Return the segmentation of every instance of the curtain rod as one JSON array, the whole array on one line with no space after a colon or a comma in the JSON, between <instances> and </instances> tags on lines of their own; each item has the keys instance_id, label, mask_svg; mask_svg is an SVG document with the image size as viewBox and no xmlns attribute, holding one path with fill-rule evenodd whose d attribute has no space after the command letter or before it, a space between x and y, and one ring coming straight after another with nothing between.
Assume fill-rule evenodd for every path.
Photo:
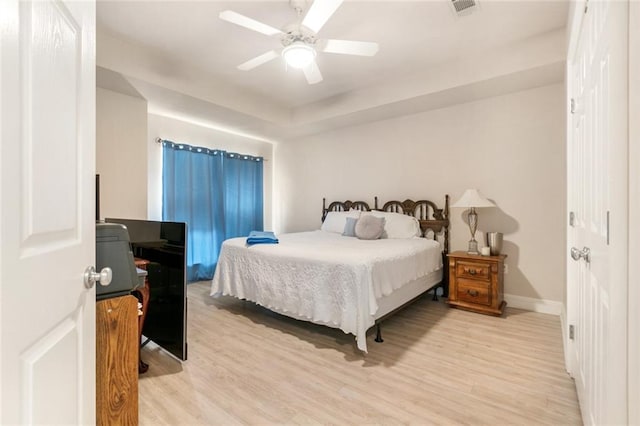
<instances>
[{"instance_id":1,"label":"curtain rod","mask_svg":"<svg viewBox=\"0 0 640 426\"><path fill-rule=\"evenodd\" d=\"M162 144L163 142L167 142L176 143L176 142L165 140L159 137L156 137L155 142L158 144ZM206 148L208 149L216 151L225 151L221 149ZM263 162L269 161L270 160L264 157L261 157ZM249 155L252 157L259 157L261 156ZM187 144L182 144L178 143L178 145L189 145ZM231 153L230 151L230 154L236 154L238 153ZM244 155L246 154L237 154L239 155Z\"/></svg>"}]
</instances>

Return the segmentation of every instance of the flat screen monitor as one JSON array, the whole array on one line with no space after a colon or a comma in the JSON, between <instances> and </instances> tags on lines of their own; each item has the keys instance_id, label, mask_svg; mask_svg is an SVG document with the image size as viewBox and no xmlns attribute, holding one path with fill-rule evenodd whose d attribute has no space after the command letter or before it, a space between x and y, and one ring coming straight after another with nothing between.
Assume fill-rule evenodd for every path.
<instances>
[{"instance_id":1,"label":"flat screen monitor","mask_svg":"<svg viewBox=\"0 0 640 426\"><path fill-rule=\"evenodd\" d=\"M148 308L143 327L143 335L181 360L187 360L187 308L186 277L187 225L181 222L154 221L117 218L106 218L106 222L122 224L127 227L134 257L149 261L147 268L150 291Z\"/></svg>"}]
</instances>

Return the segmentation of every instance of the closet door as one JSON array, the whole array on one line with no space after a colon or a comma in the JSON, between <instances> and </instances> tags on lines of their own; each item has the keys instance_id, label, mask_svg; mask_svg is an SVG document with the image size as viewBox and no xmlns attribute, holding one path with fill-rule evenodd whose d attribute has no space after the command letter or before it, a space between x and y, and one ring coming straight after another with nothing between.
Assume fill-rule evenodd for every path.
<instances>
[{"instance_id":1,"label":"closet door","mask_svg":"<svg viewBox=\"0 0 640 426\"><path fill-rule=\"evenodd\" d=\"M571 130L569 145L568 206L572 216L568 236L570 251L568 258L568 319L573 328L573 340L569 342L570 371L575 378L584 424L627 424L627 259L627 140L628 94L627 90L628 2L589 1L585 7L580 34L570 62L570 95L572 99Z\"/></svg>"}]
</instances>

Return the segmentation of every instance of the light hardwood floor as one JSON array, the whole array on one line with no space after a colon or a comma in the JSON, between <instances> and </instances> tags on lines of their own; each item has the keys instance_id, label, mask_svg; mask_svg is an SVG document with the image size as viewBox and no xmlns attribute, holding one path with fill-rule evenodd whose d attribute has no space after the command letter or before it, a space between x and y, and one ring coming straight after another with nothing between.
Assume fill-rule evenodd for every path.
<instances>
[{"instance_id":1,"label":"light hardwood floor","mask_svg":"<svg viewBox=\"0 0 640 426\"><path fill-rule=\"evenodd\" d=\"M151 344L143 349L142 357L150 366L148 373L141 375L139 385L140 425L181 424L566 424L582 424L574 384L564 369L559 317L507 308L503 317L492 317L450 308L442 302L432 302L429 294L383 324L383 344L374 343L372 332L368 337L368 354L361 354L356 348L353 336L340 331L279 316L253 304L227 297L212 299L206 284L189 285L188 327L189 359L182 364Z\"/></svg>"}]
</instances>

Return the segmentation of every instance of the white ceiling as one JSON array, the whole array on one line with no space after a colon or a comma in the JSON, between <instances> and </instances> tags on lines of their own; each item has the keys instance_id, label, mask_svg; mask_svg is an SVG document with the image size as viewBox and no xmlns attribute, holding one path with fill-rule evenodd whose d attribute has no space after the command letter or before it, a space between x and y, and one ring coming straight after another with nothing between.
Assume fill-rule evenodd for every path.
<instances>
[{"instance_id":1,"label":"white ceiling","mask_svg":"<svg viewBox=\"0 0 640 426\"><path fill-rule=\"evenodd\" d=\"M300 70L286 69L281 57L250 71L239 71L236 66L255 56L280 46L278 36L269 37L218 19L219 11L230 9L277 28L282 28L296 20L296 14L287 1L98 1L97 10L98 32L146 50L163 59L164 71L193 88L189 94L199 93L197 87L206 87L215 82L216 86L225 88L226 93L253 97L290 111L321 103L325 104L342 101L352 93L367 91L378 86L406 80L408 76L432 75L434 69L443 69L443 64L462 61L466 58L481 57L564 27L568 11L568 1L480 1L480 11L467 17L456 17L448 0L410 1L345 1L319 33L319 37L378 42L380 49L375 58L319 53L317 60L325 81L309 86ZM101 47L99 37L98 56Z\"/></svg>"}]
</instances>

